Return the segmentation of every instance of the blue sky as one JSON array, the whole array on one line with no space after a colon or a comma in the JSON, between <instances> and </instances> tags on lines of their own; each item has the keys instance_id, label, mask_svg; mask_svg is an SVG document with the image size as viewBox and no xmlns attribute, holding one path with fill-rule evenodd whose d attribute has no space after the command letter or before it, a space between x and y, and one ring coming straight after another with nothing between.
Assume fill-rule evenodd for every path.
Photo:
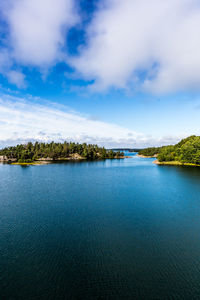
<instances>
[{"instance_id":1,"label":"blue sky","mask_svg":"<svg viewBox=\"0 0 200 300\"><path fill-rule=\"evenodd\" d=\"M96 143L108 147L124 146L133 147L155 146L173 143L191 134L199 134L200 122L199 114L200 110L200 5L198 0L170 0L165 3L160 0L106 0L91 1L81 0L2 0L0 6L0 146L11 145L31 140L52 141L72 140L78 142Z\"/></svg>"}]
</instances>

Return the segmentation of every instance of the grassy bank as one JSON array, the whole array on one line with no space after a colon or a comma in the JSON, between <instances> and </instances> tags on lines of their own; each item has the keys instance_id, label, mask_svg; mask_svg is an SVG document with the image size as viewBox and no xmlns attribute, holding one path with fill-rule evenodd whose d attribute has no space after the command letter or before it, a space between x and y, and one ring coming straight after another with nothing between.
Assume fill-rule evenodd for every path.
<instances>
[{"instance_id":1,"label":"grassy bank","mask_svg":"<svg viewBox=\"0 0 200 300\"><path fill-rule=\"evenodd\" d=\"M158 162L160 161L156 160L152 162L158 165L166 165L181 166L193 166L200 167L200 165L192 163L182 163L178 161L170 161L166 162L168 161L162 162Z\"/></svg>"},{"instance_id":2,"label":"grassy bank","mask_svg":"<svg viewBox=\"0 0 200 300\"><path fill-rule=\"evenodd\" d=\"M44 161L38 162L40 161L36 161L34 162L14 162L10 164L13 165L23 165L21 166L25 165L23 166L30 165L43 165L51 163L51 161Z\"/></svg>"}]
</instances>

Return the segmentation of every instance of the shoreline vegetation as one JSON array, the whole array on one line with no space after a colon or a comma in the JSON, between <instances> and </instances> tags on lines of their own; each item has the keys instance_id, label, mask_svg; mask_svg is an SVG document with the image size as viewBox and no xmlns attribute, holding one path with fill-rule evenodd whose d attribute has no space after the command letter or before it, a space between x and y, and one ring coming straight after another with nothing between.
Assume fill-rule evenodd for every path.
<instances>
[{"instance_id":1,"label":"shoreline vegetation","mask_svg":"<svg viewBox=\"0 0 200 300\"><path fill-rule=\"evenodd\" d=\"M157 161L159 160L154 160L153 163L159 165L164 165L179 166L193 166L200 167L200 166L199 164L189 163L182 163L178 161L174 161L162 162Z\"/></svg>"},{"instance_id":2,"label":"shoreline vegetation","mask_svg":"<svg viewBox=\"0 0 200 300\"><path fill-rule=\"evenodd\" d=\"M124 153L120 151L107 150L103 147L98 147L97 145L82 143L84 144L75 143L71 142L57 143L53 142L49 143L42 143L36 142L34 143L30 142L26 144L22 144L12 147L7 147L0 150L0 162L5 163L9 163L15 165L42 165L50 163L59 162L74 161L89 160L112 159L116 159L125 158Z\"/></svg>"},{"instance_id":3,"label":"shoreline vegetation","mask_svg":"<svg viewBox=\"0 0 200 300\"><path fill-rule=\"evenodd\" d=\"M156 158L157 156L157 154L153 155L154 156L148 155L150 156L145 155L137 154L138 157L145 158Z\"/></svg>"},{"instance_id":4,"label":"shoreline vegetation","mask_svg":"<svg viewBox=\"0 0 200 300\"><path fill-rule=\"evenodd\" d=\"M165 146L159 147L152 147L143 149L138 152L138 156L140 157L147 158L156 158L158 159L152 162L158 165L163 165L186 166L196 166L200 167L200 136L196 136L194 135L187 138L183 139L178 143L174 145Z\"/></svg>"}]
</instances>

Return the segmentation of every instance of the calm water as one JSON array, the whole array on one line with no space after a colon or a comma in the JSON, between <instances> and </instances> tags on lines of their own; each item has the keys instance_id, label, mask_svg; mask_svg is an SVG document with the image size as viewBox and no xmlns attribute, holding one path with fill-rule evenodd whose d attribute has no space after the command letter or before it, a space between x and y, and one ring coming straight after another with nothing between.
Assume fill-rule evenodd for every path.
<instances>
[{"instance_id":1,"label":"calm water","mask_svg":"<svg viewBox=\"0 0 200 300\"><path fill-rule=\"evenodd\" d=\"M69 163L27 167L0 165L0 299L156 299L200 299L200 168L159 166L152 164L152 159L143 159L133 156L132 158L121 160L110 160L95 162Z\"/></svg>"}]
</instances>

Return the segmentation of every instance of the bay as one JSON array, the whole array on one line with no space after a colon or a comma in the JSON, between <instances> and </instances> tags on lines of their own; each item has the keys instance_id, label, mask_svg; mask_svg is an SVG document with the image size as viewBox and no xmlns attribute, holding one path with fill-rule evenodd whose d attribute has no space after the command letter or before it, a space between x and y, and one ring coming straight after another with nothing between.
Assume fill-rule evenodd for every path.
<instances>
[{"instance_id":1,"label":"bay","mask_svg":"<svg viewBox=\"0 0 200 300\"><path fill-rule=\"evenodd\" d=\"M200 168L192 167L158 166L152 163L153 159L138 158L135 154L129 153L133 157L124 159L87 162L72 162L23 167L18 165L0 164L0 299L200 299Z\"/></svg>"}]
</instances>

